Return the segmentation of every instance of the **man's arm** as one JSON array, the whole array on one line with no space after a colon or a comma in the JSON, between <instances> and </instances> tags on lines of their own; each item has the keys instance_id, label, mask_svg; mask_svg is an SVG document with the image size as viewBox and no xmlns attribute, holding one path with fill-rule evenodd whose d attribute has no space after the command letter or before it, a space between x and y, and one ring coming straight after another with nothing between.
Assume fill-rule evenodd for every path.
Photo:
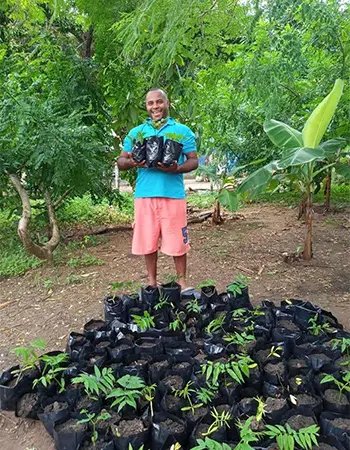
<instances>
[{"instance_id":1,"label":"man's arm","mask_svg":"<svg viewBox=\"0 0 350 450\"><path fill-rule=\"evenodd\" d=\"M187 152L189 153L185 153L186 160L183 164L179 165L178 165L177 161L173 161L175 162L170 166L166 166L162 163L158 163L157 168L162 171L164 172L171 173L186 173L190 172L194 170L198 167L198 160L197 153L195 152Z\"/></svg>"},{"instance_id":2,"label":"man's arm","mask_svg":"<svg viewBox=\"0 0 350 450\"><path fill-rule=\"evenodd\" d=\"M140 163L135 162L132 158L132 156L130 152L123 151L117 160L117 163L119 170L127 170L136 167L144 167L146 162L144 161Z\"/></svg>"},{"instance_id":3,"label":"man's arm","mask_svg":"<svg viewBox=\"0 0 350 450\"><path fill-rule=\"evenodd\" d=\"M187 173L192 171L198 168L198 160L197 153L195 152L190 152L185 154L186 160L183 164L177 166L177 173Z\"/></svg>"}]
</instances>

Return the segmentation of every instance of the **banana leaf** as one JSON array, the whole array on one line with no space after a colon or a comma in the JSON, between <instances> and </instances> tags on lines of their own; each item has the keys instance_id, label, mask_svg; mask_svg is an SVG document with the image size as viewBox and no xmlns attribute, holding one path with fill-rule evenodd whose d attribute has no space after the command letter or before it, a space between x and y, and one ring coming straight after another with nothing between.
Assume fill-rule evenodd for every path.
<instances>
[{"instance_id":1,"label":"banana leaf","mask_svg":"<svg viewBox=\"0 0 350 450\"><path fill-rule=\"evenodd\" d=\"M289 150L284 157L277 162L279 169L285 169L289 167L303 165L311 162L318 161L323 161L325 158L325 151L319 148L313 149L301 147Z\"/></svg>"},{"instance_id":2,"label":"banana leaf","mask_svg":"<svg viewBox=\"0 0 350 450\"><path fill-rule=\"evenodd\" d=\"M337 174L338 174L347 180L350 180L350 165L346 163L339 163L334 166L334 167Z\"/></svg>"},{"instance_id":3,"label":"banana leaf","mask_svg":"<svg viewBox=\"0 0 350 450\"><path fill-rule=\"evenodd\" d=\"M253 197L262 191L267 187L276 171L279 170L278 162L273 160L272 162L260 168L246 178L238 188L236 192L239 194L248 193Z\"/></svg>"},{"instance_id":4,"label":"banana leaf","mask_svg":"<svg viewBox=\"0 0 350 450\"><path fill-rule=\"evenodd\" d=\"M223 188L220 192L218 196L218 199L221 204L225 207L231 211L235 211L238 209L239 205L239 197L236 192Z\"/></svg>"},{"instance_id":5,"label":"banana leaf","mask_svg":"<svg viewBox=\"0 0 350 450\"><path fill-rule=\"evenodd\" d=\"M342 94L344 83L342 79L337 79L332 90L313 111L306 122L302 131L303 145L309 148L316 148L319 144L335 112L338 103Z\"/></svg>"},{"instance_id":6,"label":"banana leaf","mask_svg":"<svg viewBox=\"0 0 350 450\"><path fill-rule=\"evenodd\" d=\"M302 133L286 124L282 122L272 119L265 121L263 128L272 142L277 146L282 149L293 148L299 147L303 145Z\"/></svg>"}]
</instances>

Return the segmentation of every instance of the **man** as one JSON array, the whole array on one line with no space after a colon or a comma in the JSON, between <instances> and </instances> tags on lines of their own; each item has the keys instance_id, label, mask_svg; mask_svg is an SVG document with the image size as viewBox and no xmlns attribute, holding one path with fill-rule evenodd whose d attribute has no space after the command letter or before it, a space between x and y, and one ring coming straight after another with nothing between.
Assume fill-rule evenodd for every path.
<instances>
[{"instance_id":1,"label":"man","mask_svg":"<svg viewBox=\"0 0 350 450\"><path fill-rule=\"evenodd\" d=\"M149 91L146 96L146 108L149 118L142 124L132 129L124 140L123 151L118 159L118 166L121 171L137 167L137 176L135 194L135 207L134 230L132 246L132 253L138 255L144 255L150 286L157 286L157 267L158 249L168 255L173 256L179 285L180 283L182 289L186 289L186 273L187 253L190 248L187 230L187 222L185 192L183 178L183 174L195 170L198 166L194 133L186 126L179 123L169 116L169 101L166 93L162 90L157 88ZM146 167L145 162L137 163L132 157L131 153L134 144L142 138L147 139L155 136L175 140L183 145L182 152L178 160L168 167L159 162L155 168Z\"/></svg>"}]
</instances>

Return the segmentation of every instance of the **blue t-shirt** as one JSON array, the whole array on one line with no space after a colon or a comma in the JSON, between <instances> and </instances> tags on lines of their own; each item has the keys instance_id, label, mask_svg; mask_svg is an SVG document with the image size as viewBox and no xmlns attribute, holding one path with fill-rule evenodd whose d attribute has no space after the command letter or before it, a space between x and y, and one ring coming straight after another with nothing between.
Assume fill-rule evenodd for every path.
<instances>
[{"instance_id":1,"label":"blue t-shirt","mask_svg":"<svg viewBox=\"0 0 350 450\"><path fill-rule=\"evenodd\" d=\"M184 154L196 151L195 135L187 126L179 123L169 117L167 121L162 127L158 129L153 126L151 119L147 119L144 123L132 129L128 134L124 140L123 147L124 151L130 153L136 141L142 141L143 138L149 138L155 136L162 136L166 139L172 139L183 144L183 151L177 163L182 164L185 159ZM152 168L138 168L135 192L135 198L161 197L181 199L185 198L185 192L183 178L183 174L172 173L168 173Z\"/></svg>"}]
</instances>

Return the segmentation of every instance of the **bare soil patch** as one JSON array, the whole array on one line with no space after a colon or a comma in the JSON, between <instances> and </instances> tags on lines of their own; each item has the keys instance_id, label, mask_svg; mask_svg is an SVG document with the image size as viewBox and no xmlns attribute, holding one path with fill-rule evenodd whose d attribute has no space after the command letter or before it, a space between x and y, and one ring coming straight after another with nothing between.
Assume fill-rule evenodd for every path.
<instances>
[{"instance_id":1,"label":"bare soil patch","mask_svg":"<svg viewBox=\"0 0 350 450\"><path fill-rule=\"evenodd\" d=\"M189 257L189 284L195 286L205 279L214 279L219 290L224 290L227 284L240 272L252 278L249 289L254 304L264 299L279 300L286 298L305 298L332 312L346 328L350 330L349 230L349 210L323 215L321 211L315 214L314 249L315 258L309 263L298 261L289 264L283 261L282 252L295 252L298 246L302 244L304 235L304 224L296 220L296 209L260 204L246 207L242 212L244 217L237 220L227 220L218 228L209 223L193 224L189 227L192 247ZM25 345L38 336L47 340L49 350L64 349L69 331L81 331L84 325L90 318L103 318L103 298L110 290L111 282L132 281L146 283L147 279L142 257L134 257L130 252L132 231L126 230L108 234L104 242L96 247L90 248L88 252L105 261L104 265L73 269L67 266L45 267L34 270L18 278L12 278L0 281L0 371L15 363L15 357L9 350L17 345ZM39 422L16 418L12 413L0 412L0 441L2 450L54 450L53 441ZM172 258L161 255L159 261L159 281L164 281L167 275L174 273ZM80 284L67 284L67 279L73 275L79 276ZM49 288L43 281L48 279L53 280Z\"/></svg>"}]
</instances>

